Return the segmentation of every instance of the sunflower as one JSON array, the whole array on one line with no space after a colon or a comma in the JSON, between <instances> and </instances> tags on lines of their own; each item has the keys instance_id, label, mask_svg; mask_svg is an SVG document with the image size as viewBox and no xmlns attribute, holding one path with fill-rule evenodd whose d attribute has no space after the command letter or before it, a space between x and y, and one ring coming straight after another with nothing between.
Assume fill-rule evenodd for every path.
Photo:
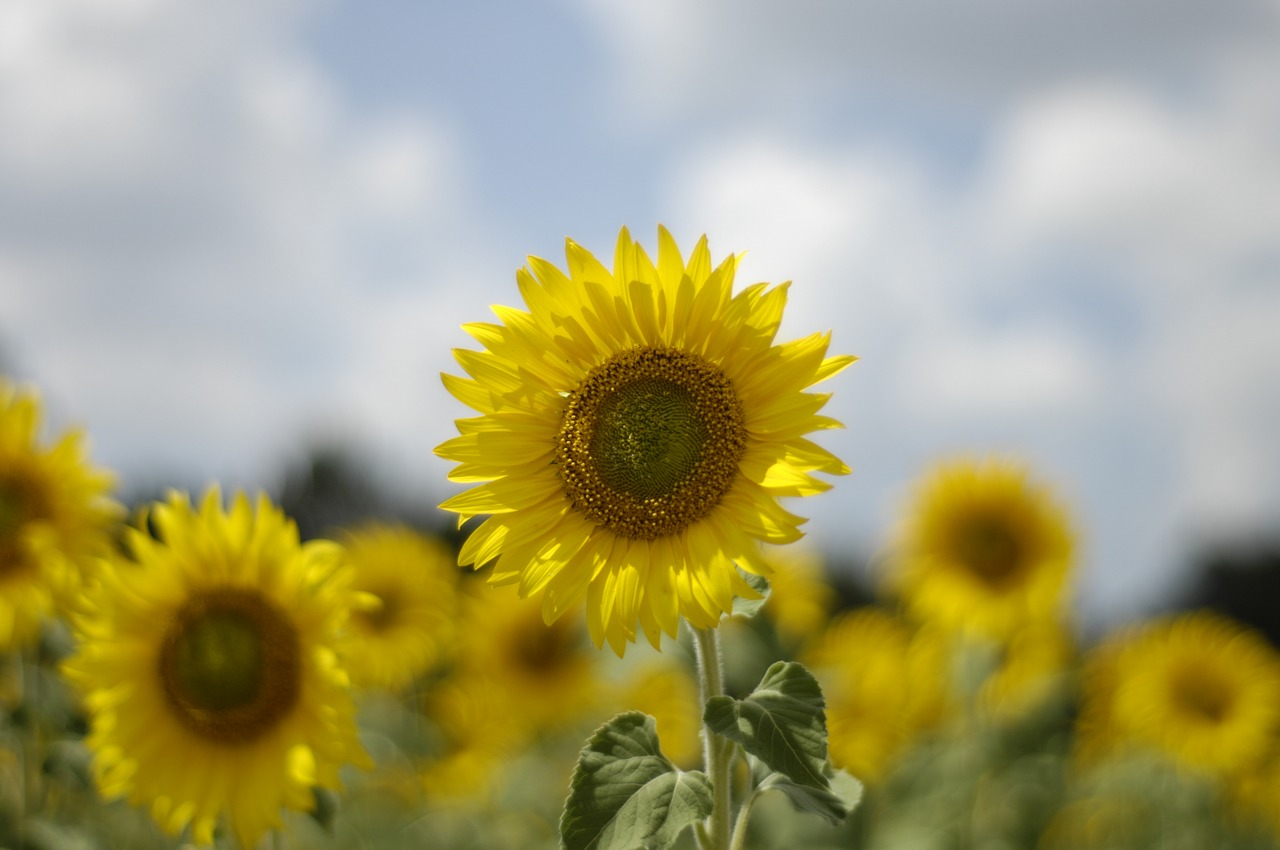
<instances>
[{"instance_id":1,"label":"sunflower","mask_svg":"<svg viewBox=\"0 0 1280 850\"><path fill-rule=\"evenodd\" d=\"M538 605L520 598L512 587L492 587L482 584L465 597L461 630L469 637L459 645L458 666L462 675L475 679L488 678L504 695L503 704L519 707L519 717L507 721L531 724L535 731L566 726L594 713L604 697L597 655L590 650L580 622L565 618L549 624L544 622Z\"/></svg>"},{"instance_id":2,"label":"sunflower","mask_svg":"<svg viewBox=\"0 0 1280 850\"><path fill-rule=\"evenodd\" d=\"M451 551L444 544L403 526L370 525L350 531L342 538L348 561L354 569L353 589L366 594L366 604L354 611L349 624L355 637L350 650L348 664L354 684L398 692L451 654L455 637L458 574Z\"/></svg>"},{"instance_id":3,"label":"sunflower","mask_svg":"<svg viewBox=\"0 0 1280 850\"><path fill-rule=\"evenodd\" d=\"M1064 512L1045 488L1033 482L1024 467L1012 461L991 458L979 461L960 459L940 464L920 482L911 507L899 530L889 559L888 587L902 598L910 614L926 623L1001 640L1028 624L1057 620L1063 603L1063 591L1072 565L1073 541Z\"/></svg>"},{"instance_id":4,"label":"sunflower","mask_svg":"<svg viewBox=\"0 0 1280 850\"><path fill-rule=\"evenodd\" d=\"M771 591L763 610L791 645L801 644L822 630L828 621L836 599L836 591L827 580L823 559L816 551L800 547L790 547L778 551L772 561L776 569L769 577Z\"/></svg>"},{"instance_id":5,"label":"sunflower","mask_svg":"<svg viewBox=\"0 0 1280 850\"><path fill-rule=\"evenodd\" d=\"M520 707L499 683L479 671L468 670L443 681L425 695L422 706L425 717L434 729L435 748L421 764L421 785L430 802L483 799L494 790L505 762L519 753L531 742L534 730L513 707Z\"/></svg>"},{"instance_id":6,"label":"sunflower","mask_svg":"<svg viewBox=\"0 0 1280 850\"><path fill-rule=\"evenodd\" d=\"M686 263L670 234L660 227L656 265L624 228L619 235L612 272L574 242L567 241L568 274L533 256L516 277L528 311L494 306L499 322L465 325L485 350L455 350L457 360L470 377L442 376L448 391L482 415L456 421L461 434L437 447L437 455L458 463L449 476L455 481L481 484L442 503L461 520L490 513L464 544L459 563L480 566L498 558L493 584L517 583L521 596L540 596L545 619L553 621L585 598L589 632L597 648L607 641L619 656L641 629L656 648L663 632L674 638L681 616L697 628L713 628L737 596L756 598L737 568L768 575L758 543L788 543L800 538L803 519L780 507L778 497L816 494L831 487L811 473L846 474L849 468L804 435L840 424L818 413L830 396L804 390L844 369L854 357L827 355L829 332L774 345L788 287L760 283L732 295L737 258L731 256L713 269L704 236Z\"/></svg>"},{"instance_id":7,"label":"sunflower","mask_svg":"<svg viewBox=\"0 0 1280 850\"><path fill-rule=\"evenodd\" d=\"M1233 778L1228 789L1228 800L1231 812L1237 820L1247 826L1260 827L1271 834L1273 840L1280 841L1280 740L1276 740L1268 756L1260 758L1257 765Z\"/></svg>"},{"instance_id":8,"label":"sunflower","mask_svg":"<svg viewBox=\"0 0 1280 850\"><path fill-rule=\"evenodd\" d=\"M1083 702L1079 724L1082 754L1091 759L1133 750L1156 752L1189 769L1231 780L1253 770L1273 752L1280 729L1280 657L1262 636L1222 616L1207 611L1156 620L1109 639L1095 651L1085 665L1082 682Z\"/></svg>"},{"instance_id":9,"label":"sunflower","mask_svg":"<svg viewBox=\"0 0 1280 850\"><path fill-rule=\"evenodd\" d=\"M654 717L663 754L678 765L687 766L696 765L701 757L702 744L700 737L702 708L694 678L690 671L677 664L661 661L652 661L646 663L629 676L619 695L614 713L630 710L637 710Z\"/></svg>"},{"instance_id":10,"label":"sunflower","mask_svg":"<svg viewBox=\"0 0 1280 850\"><path fill-rule=\"evenodd\" d=\"M110 532L122 509L107 496L114 482L110 474L88 464L82 432L68 431L49 447L39 441L41 413L39 400L33 392L23 392L0 377L0 651L27 644L36 636L40 622L74 601L84 570L110 547Z\"/></svg>"},{"instance_id":11,"label":"sunflower","mask_svg":"<svg viewBox=\"0 0 1280 850\"><path fill-rule=\"evenodd\" d=\"M189 825L195 842L210 845L218 816L223 813L244 847L252 846L265 831L279 825L281 807L305 811L313 806L313 786L337 788L339 766L348 761L368 764L359 742L339 638L353 597L339 547L324 540L300 544L296 526L262 496L255 507L240 493L224 512L220 491L214 487L196 509L178 493L153 508L149 518L157 537L147 536L147 517L125 537L132 556L103 571L102 585L76 623L81 645L63 668L84 694L92 725L86 741L94 754L93 771L102 794L146 805L162 828L175 835Z\"/></svg>"},{"instance_id":12,"label":"sunflower","mask_svg":"<svg viewBox=\"0 0 1280 850\"><path fill-rule=\"evenodd\" d=\"M940 722L947 702L947 646L934 632L915 630L901 620L875 607L865 607L837 615L804 659L814 670L825 696L831 761L871 784L882 780L894 762L919 736Z\"/></svg>"},{"instance_id":13,"label":"sunflower","mask_svg":"<svg viewBox=\"0 0 1280 850\"><path fill-rule=\"evenodd\" d=\"M981 686L978 696L981 708L995 718L1010 719L1025 715L1043 703L1061 682L1074 660L1075 650L1072 638L1064 627L1052 622L1024 629L1000 645L998 664Z\"/></svg>"}]
</instances>

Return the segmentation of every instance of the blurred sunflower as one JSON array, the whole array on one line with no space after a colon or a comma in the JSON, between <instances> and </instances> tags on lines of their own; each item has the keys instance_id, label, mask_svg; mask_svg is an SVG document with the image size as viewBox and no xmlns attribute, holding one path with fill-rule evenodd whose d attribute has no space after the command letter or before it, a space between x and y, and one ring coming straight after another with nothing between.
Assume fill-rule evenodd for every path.
<instances>
[{"instance_id":1,"label":"blurred sunflower","mask_svg":"<svg viewBox=\"0 0 1280 850\"><path fill-rule=\"evenodd\" d=\"M793 645L800 644L821 631L827 623L836 600L835 590L827 580L822 557L815 550L799 547L789 547L780 551L770 559L775 568L769 577L771 591L762 611L775 625L779 633Z\"/></svg>"},{"instance_id":2,"label":"blurred sunflower","mask_svg":"<svg viewBox=\"0 0 1280 850\"><path fill-rule=\"evenodd\" d=\"M125 538L133 560L119 559L76 622L81 646L64 664L65 673L82 690L92 726L86 741L94 754L93 771L102 794L147 805L161 827L174 835L189 826L195 843L212 844L215 823L224 814L243 847L251 847L264 832L279 825L281 807L304 811L313 807L313 787L337 788L339 767L346 762L368 763L358 739L339 639L352 599L338 546L322 541L300 544L296 526L262 496L254 508L243 494L237 494L228 513L215 487L195 510L185 496L174 494L149 513L157 537L148 536L146 517Z\"/></svg>"},{"instance_id":3,"label":"blurred sunflower","mask_svg":"<svg viewBox=\"0 0 1280 850\"><path fill-rule=\"evenodd\" d=\"M507 720L511 723L524 722L539 730L568 726L596 713L605 694L595 653L589 651L580 621L564 619L546 625L538 606L518 596L514 588L482 585L465 598L461 631L468 636L459 647L458 665L463 675L474 679L486 676L505 696L502 704L519 707L519 717Z\"/></svg>"},{"instance_id":4,"label":"blurred sunflower","mask_svg":"<svg viewBox=\"0 0 1280 850\"><path fill-rule=\"evenodd\" d=\"M1032 482L1026 469L1011 461L991 458L979 461L959 459L937 465L919 484L912 504L897 533L889 564L888 585L903 601L914 618L946 628L1001 639L1027 624L1058 619L1073 558L1073 541L1065 514L1046 489Z\"/></svg>"},{"instance_id":5,"label":"blurred sunflower","mask_svg":"<svg viewBox=\"0 0 1280 850\"><path fill-rule=\"evenodd\" d=\"M366 595L365 604L353 610L349 625L354 637L347 660L354 684L398 692L451 654L455 641L458 573L453 554L444 544L403 526L370 525L349 531L342 541L354 574L351 588Z\"/></svg>"},{"instance_id":6,"label":"blurred sunflower","mask_svg":"<svg viewBox=\"0 0 1280 850\"><path fill-rule=\"evenodd\" d=\"M540 596L548 623L585 599L587 623L594 643L621 654L640 628L656 648L663 633L675 637L680 616L699 628L713 628L737 596L756 598L737 568L769 574L758 543L788 543L800 538L803 519L781 508L777 497L813 495L831 487L811 473L846 474L849 468L804 435L840 424L819 413L829 395L804 391L854 362L851 356L826 356L830 333L774 345L788 289L760 283L732 295L735 256L713 268L704 236L686 263L670 234L660 227L656 265L624 228L619 235L612 272L574 242L567 241L568 274L534 256L516 277L528 311L494 306L500 322L465 325L485 350L455 350L457 360L470 377L442 376L448 391L482 415L456 421L461 434L437 447L436 454L458 463L449 478L479 485L442 503L463 521L479 514L492 514L466 541L459 563L481 565L502 556L490 580L496 584L518 583L521 596Z\"/></svg>"},{"instance_id":7,"label":"blurred sunflower","mask_svg":"<svg viewBox=\"0 0 1280 850\"><path fill-rule=\"evenodd\" d=\"M1067 673L1075 659L1075 646L1066 629L1057 624L1047 623L1021 630L1001 645L998 665L981 687L979 701L982 708L996 718L1012 718L1026 714L1042 702Z\"/></svg>"},{"instance_id":8,"label":"blurred sunflower","mask_svg":"<svg viewBox=\"0 0 1280 850\"><path fill-rule=\"evenodd\" d=\"M432 754L423 761L421 768L422 787L430 802L484 799L493 788L504 763L529 744L534 729L514 716L522 709L499 684L478 671L467 671L440 683L426 694L422 705L424 714L435 730L436 745Z\"/></svg>"},{"instance_id":9,"label":"blurred sunflower","mask_svg":"<svg viewBox=\"0 0 1280 850\"><path fill-rule=\"evenodd\" d=\"M1235 818L1248 828L1260 826L1271 834L1273 840L1280 841L1280 739L1277 739L1268 756L1261 758L1256 765L1231 780L1228 790L1228 800Z\"/></svg>"},{"instance_id":10,"label":"blurred sunflower","mask_svg":"<svg viewBox=\"0 0 1280 850\"><path fill-rule=\"evenodd\" d=\"M1151 825L1161 823L1161 812L1148 801L1122 794L1088 797L1065 804L1048 822L1037 845L1038 850L1127 850L1133 848L1162 846L1157 830L1153 830Z\"/></svg>"},{"instance_id":11,"label":"blurred sunflower","mask_svg":"<svg viewBox=\"0 0 1280 850\"><path fill-rule=\"evenodd\" d=\"M877 608L867 607L837 615L803 660L812 666L825 694L830 760L871 785L883 779L897 757L921 734L939 722L948 700L947 645L932 632L913 630L907 624Z\"/></svg>"},{"instance_id":12,"label":"blurred sunflower","mask_svg":"<svg viewBox=\"0 0 1280 850\"><path fill-rule=\"evenodd\" d=\"M692 672L674 663L656 661L647 663L627 678L626 682L613 709L613 714L628 710L637 710L654 717L663 754L677 764L686 767L695 765L701 757L701 741L700 737L702 708Z\"/></svg>"},{"instance_id":13,"label":"blurred sunflower","mask_svg":"<svg viewBox=\"0 0 1280 850\"><path fill-rule=\"evenodd\" d=\"M1099 647L1086 662L1082 677L1083 700L1078 730L1083 756L1096 758L1136 748L1161 753L1180 765L1223 778L1236 777L1253 769L1272 753L1280 730L1280 657L1263 637L1218 614L1200 612L1152 621L1114 637Z\"/></svg>"},{"instance_id":14,"label":"blurred sunflower","mask_svg":"<svg viewBox=\"0 0 1280 850\"><path fill-rule=\"evenodd\" d=\"M108 495L113 483L112 475L89 464L81 431L69 431L50 447L42 446L39 437L41 410L36 394L19 390L8 381L0 377L0 652L31 642L41 622L62 607L73 605L85 570L110 549L110 531L123 511Z\"/></svg>"}]
</instances>

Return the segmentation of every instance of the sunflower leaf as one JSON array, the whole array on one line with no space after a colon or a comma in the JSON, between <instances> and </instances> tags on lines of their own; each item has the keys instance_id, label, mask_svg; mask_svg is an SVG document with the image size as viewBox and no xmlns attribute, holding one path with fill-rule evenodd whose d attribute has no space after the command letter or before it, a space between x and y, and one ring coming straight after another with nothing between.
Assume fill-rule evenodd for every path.
<instances>
[{"instance_id":1,"label":"sunflower leaf","mask_svg":"<svg viewBox=\"0 0 1280 850\"><path fill-rule=\"evenodd\" d=\"M753 693L741 700L719 695L707 701L703 720L712 731L741 745L749 753L797 785L824 790L828 788L827 736L824 699L818 682L804 666L796 662L776 662L769 668Z\"/></svg>"},{"instance_id":2,"label":"sunflower leaf","mask_svg":"<svg viewBox=\"0 0 1280 850\"><path fill-rule=\"evenodd\" d=\"M709 816L712 808L711 787L704 773L697 771L681 771L661 753L654 719L635 710L619 714L598 729L582 751L570 782L570 790L560 822L561 846L567 850L654 850L671 846L683 830Z\"/></svg>"},{"instance_id":3,"label":"sunflower leaf","mask_svg":"<svg viewBox=\"0 0 1280 850\"><path fill-rule=\"evenodd\" d=\"M740 597L735 597L733 601L730 616L751 618L757 614L768 600L771 592L770 584L765 577L746 572L740 571L747 584L761 596L756 599L747 599Z\"/></svg>"},{"instance_id":4,"label":"sunflower leaf","mask_svg":"<svg viewBox=\"0 0 1280 850\"><path fill-rule=\"evenodd\" d=\"M843 821L860 803L863 795L863 786L861 782L843 770L834 770L829 765L824 772L829 784L829 788L818 788L796 784L778 772L768 773L758 785L757 790L762 793L771 790L780 791L787 796L795 809L821 816L834 825Z\"/></svg>"}]
</instances>

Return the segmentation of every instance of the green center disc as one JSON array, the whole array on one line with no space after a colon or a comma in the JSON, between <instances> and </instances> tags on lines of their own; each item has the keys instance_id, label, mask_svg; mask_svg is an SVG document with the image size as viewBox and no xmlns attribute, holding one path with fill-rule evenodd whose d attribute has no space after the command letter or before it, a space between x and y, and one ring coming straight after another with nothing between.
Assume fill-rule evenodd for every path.
<instances>
[{"instance_id":1,"label":"green center disc","mask_svg":"<svg viewBox=\"0 0 1280 850\"><path fill-rule=\"evenodd\" d=\"M600 479L607 487L640 500L659 499L672 493L696 468L708 435L707 428L699 417L692 394L681 384L661 378L642 378L615 390L603 399L596 412L597 421L590 445Z\"/></svg>"},{"instance_id":2,"label":"green center disc","mask_svg":"<svg viewBox=\"0 0 1280 850\"><path fill-rule=\"evenodd\" d=\"M301 657L297 631L282 610L255 590L222 587L194 595L175 617L160 651L160 671L164 692L181 721L195 732L223 744L251 741L270 729L296 705L301 689Z\"/></svg>"},{"instance_id":3,"label":"green center disc","mask_svg":"<svg viewBox=\"0 0 1280 850\"><path fill-rule=\"evenodd\" d=\"M22 542L23 527L30 523L48 518L49 510L42 490L20 470L10 470L5 474L0 474L0 575L18 572L33 565L30 557L26 555Z\"/></svg>"},{"instance_id":4,"label":"green center disc","mask_svg":"<svg viewBox=\"0 0 1280 850\"><path fill-rule=\"evenodd\" d=\"M676 349L645 346L621 352L590 371L570 395L558 435L556 457L565 491L572 504L592 521L626 538L651 539L678 533L713 510L734 483L747 440L742 406L725 372L698 355Z\"/></svg>"},{"instance_id":5,"label":"green center disc","mask_svg":"<svg viewBox=\"0 0 1280 850\"><path fill-rule=\"evenodd\" d=\"M959 532L958 551L960 561L982 580L993 586L1002 586L1012 581L1020 571L1024 548L1006 522L990 517L976 517L968 520Z\"/></svg>"}]
</instances>

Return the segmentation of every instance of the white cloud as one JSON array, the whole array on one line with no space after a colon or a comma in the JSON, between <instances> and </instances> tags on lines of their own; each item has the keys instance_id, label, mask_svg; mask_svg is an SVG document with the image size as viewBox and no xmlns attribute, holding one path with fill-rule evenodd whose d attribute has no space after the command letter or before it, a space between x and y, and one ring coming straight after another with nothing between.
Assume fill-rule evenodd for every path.
<instances>
[{"instance_id":1,"label":"white cloud","mask_svg":"<svg viewBox=\"0 0 1280 850\"><path fill-rule=\"evenodd\" d=\"M1133 87L1088 82L1028 98L999 128L987 175L994 218L986 224L994 239L1018 250L1066 244L1107 253L1156 286L1221 286L1240 273L1233 267L1257 254L1274 253L1280 241L1280 110L1235 102L1232 95L1248 81L1227 78L1207 104L1177 105ZM1280 73L1280 62L1272 62L1271 74Z\"/></svg>"},{"instance_id":2,"label":"white cloud","mask_svg":"<svg viewBox=\"0 0 1280 850\"><path fill-rule=\"evenodd\" d=\"M405 346L428 347L430 335L410 334L416 317L438 332L434 293L471 275L471 205L459 197L466 163L449 127L421 113L357 114L330 77L296 40L309 9L298 3L179 5L153 3L103 4L79 0L20 0L0 5L0 127L0 293L5 298L0 333L20 371L41 383L57 408L88 424L102 462L195 481L214 478L268 484L282 456L316 420L396 425L370 429L380 438L447 424L443 415L426 424L401 414L404 400L437 379ZM389 388L385 370L392 369L399 391L379 395L363 391L368 384ZM365 319L397 335L368 333Z\"/></svg>"},{"instance_id":3,"label":"white cloud","mask_svg":"<svg viewBox=\"0 0 1280 850\"><path fill-rule=\"evenodd\" d=\"M1092 78L1024 93L990 129L980 162L963 181L941 179L925 158L862 140L821 142L738 124L707 139L673 168L665 197L682 227L731 236L724 250L750 249L748 277L797 278L793 292L802 320L792 333L833 326L840 348L866 355L833 400L834 414L851 424L852 439L833 438L863 475L854 494L818 510L839 518L825 524L829 536L876 532L886 517L865 494L883 499L932 456L965 447L1028 452L1060 475L1089 523L1085 597L1105 618L1132 614L1154 601L1180 547L1197 541L1195 536L1269 526L1280 509L1280 403L1271 388L1280 385L1280 205L1280 111L1248 94L1260 63L1220 67L1213 85L1191 103L1143 87ZM1089 278L1064 279L1063 260Z\"/></svg>"},{"instance_id":4,"label":"white cloud","mask_svg":"<svg viewBox=\"0 0 1280 850\"><path fill-rule=\"evenodd\" d=\"M957 420L1018 422L1028 420L1043 428L1046 417L1073 415L1090 408L1100 400L1099 371L1094 357L1078 335L1064 328L1039 329L1023 324L1015 329L985 333L973 328L951 327L946 334L913 335L914 344L903 354L894 373L895 393L905 414L929 417L943 429L956 424Z\"/></svg>"},{"instance_id":5,"label":"white cloud","mask_svg":"<svg viewBox=\"0 0 1280 850\"><path fill-rule=\"evenodd\" d=\"M925 0L799 0L790 4L763 0L716 0L695 4L661 2L624 4L598 0L577 0L586 17L608 43L615 78L609 101L617 106L615 118L631 132L662 133L711 121L823 121L866 103L883 108L886 97L901 106L994 109L1031 91L1089 75L1154 82L1193 80L1231 53L1270 56L1280 27L1280 9L1266 0L1171 0L1080 0L1070 3L993 1L959 4Z\"/></svg>"}]
</instances>

